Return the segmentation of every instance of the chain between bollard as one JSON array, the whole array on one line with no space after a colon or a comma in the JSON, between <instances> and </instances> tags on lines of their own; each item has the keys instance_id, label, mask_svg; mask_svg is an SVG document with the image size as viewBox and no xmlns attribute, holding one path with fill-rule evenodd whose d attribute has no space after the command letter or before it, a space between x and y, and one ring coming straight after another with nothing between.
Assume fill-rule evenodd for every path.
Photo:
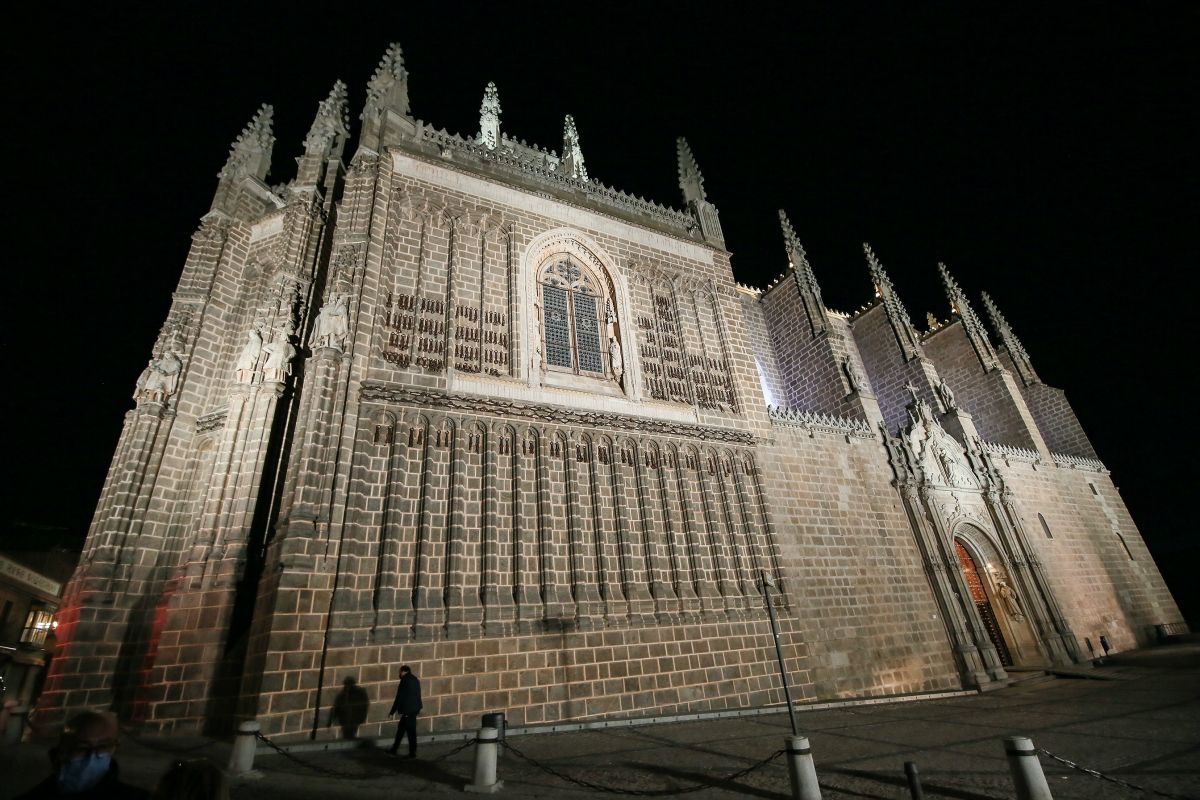
<instances>
[{"instance_id":1,"label":"chain between bollard","mask_svg":"<svg viewBox=\"0 0 1200 800\"><path fill-rule=\"evenodd\" d=\"M530 765L562 780L582 787L605 793L650 797L656 797L687 794L712 788L715 784L739 779L770 763L786 752L784 749L777 750L769 756L747 767L709 782L676 789L628 789L600 784L572 777L542 763L522 752L506 740L502 746Z\"/></svg>"},{"instance_id":2,"label":"chain between bollard","mask_svg":"<svg viewBox=\"0 0 1200 800\"><path fill-rule=\"evenodd\" d=\"M396 771L381 771L357 773L321 766L307 762L295 756L283 749L260 732L255 732L255 738L285 758L316 773L341 778L365 780L384 777L395 777ZM457 747L432 759L422 760L426 765L441 762L475 744L475 739L468 739Z\"/></svg>"},{"instance_id":3,"label":"chain between bollard","mask_svg":"<svg viewBox=\"0 0 1200 800\"><path fill-rule=\"evenodd\" d=\"M1195 800L1186 796L1173 794L1150 788L1141 786L1109 776L1097 770L1085 767L1053 753L1043 748L1036 748L1037 752L1050 758L1070 768L1083 773L1133 790L1156 795L1174 800Z\"/></svg>"}]
</instances>

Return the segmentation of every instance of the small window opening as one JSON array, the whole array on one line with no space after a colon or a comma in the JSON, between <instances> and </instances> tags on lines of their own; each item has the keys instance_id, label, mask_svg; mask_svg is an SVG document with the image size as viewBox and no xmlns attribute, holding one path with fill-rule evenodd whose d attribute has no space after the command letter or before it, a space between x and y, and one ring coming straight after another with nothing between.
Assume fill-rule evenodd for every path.
<instances>
[{"instance_id":1,"label":"small window opening","mask_svg":"<svg viewBox=\"0 0 1200 800\"><path fill-rule=\"evenodd\" d=\"M1052 539L1054 538L1051 530L1044 516L1040 513L1038 513L1038 518L1041 525L1045 534L1047 539Z\"/></svg>"}]
</instances>

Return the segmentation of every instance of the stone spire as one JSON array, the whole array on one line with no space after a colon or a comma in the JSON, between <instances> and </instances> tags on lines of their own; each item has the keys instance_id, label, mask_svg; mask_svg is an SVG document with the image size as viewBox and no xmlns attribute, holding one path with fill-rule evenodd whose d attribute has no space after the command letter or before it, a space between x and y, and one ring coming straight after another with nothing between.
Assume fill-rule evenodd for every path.
<instances>
[{"instance_id":1,"label":"stone spire","mask_svg":"<svg viewBox=\"0 0 1200 800\"><path fill-rule=\"evenodd\" d=\"M578 132L572 115L568 114L565 118L564 124L562 157L559 168L561 172L579 180L588 181L588 177L580 145Z\"/></svg>"},{"instance_id":2,"label":"stone spire","mask_svg":"<svg viewBox=\"0 0 1200 800\"><path fill-rule=\"evenodd\" d=\"M384 145L415 131L415 122L409 117L408 74L404 64L403 53L398 43L392 43L388 47L367 86L366 100L360 118L364 124L359 139L359 151L379 152Z\"/></svg>"},{"instance_id":3,"label":"stone spire","mask_svg":"<svg viewBox=\"0 0 1200 800\"><path fill-rule=\"evenodd\" d=\"M321 180L323 165L330 159L340 159L349 133L349 120L347 106L347 87L340 79L334 85L328 97L320 102L314 121L304 141L305 154L299 160L296 185L301 186L314 186Z\"/></svg>"},{"instance_id":4,"label":"stone spire","mask_svg":"<svg viewBox=\"0 0 1200 800\"><path fill-rule=\"evenodd\" d=\"M685 138L679 137L677 141L677 156L679 183L683 194L685 204L705 202L707 198L704 188L704 180L691 149Z\"/></svg>"},{"instance_id":5,"label":"stone spire","mask_svg":"<svg viewBox=\"0 0 1200 800\"><path fill-rule=\"evenodd\" d=\"M983 302L993 325L1012 361L1017 374L1026 386L1042 382L1033 367L1029 355L1005 318L1001 313L990 296L985 291L982 295Z\"/></svg>"},{"instance_id":6,"label":"stone spire","mask_svg":"<svg viewBox=\"0 0 1200 800\"><path fill-rule=\"evenodd\" d=\"M906 309L897 294L892 283L868 243L863 243L863 247L877 295L883 304L890 322L906 360L922 355L919 337Z\"/></svg>"},{"instance_id":7,"label":"stone spire","mask_svg":"<svg viewBox=\"0 0 1200 800\"><path fill-rule=\"evenodd\" d=\"M494 82L488 82L480 109L480 131L478 141L489 150L495 150L501 143L500 120L501 110L497 88Z\"/></svg>"},{"instance_id":8,"label":"stone spire","mask_svg":"<svg viewBox=\"0 0 1200 800\"><path fill-rule=\"evenodd\" d=\"M272 128L273 116L273 106L264 103L245 127L231 146L229 157L218 175L219 180L212 207L227 213L233 213L238 188L244 179L251 178L263 182L269 173L272 151L275 139Z\"/></svg>"},{"instance_id":9,"label":"stone spire","mask_svg":"<svg viewBox=\"0 0 1200 800\"><path fill-rule=\"evenodd\" d=\"M827 327L826 310L817 280L803 248L784 210L780 209L778 213L785 243L788 260L808 316L814 336L825 331Z\"/></svg>"},{"instance_id":10,"label":"stone spire","mask_svg":"<svg viewBox=\"0 0 1200 800\"><path fill-rule=\"evenodd\" d=\"M999 360L983 325L971 307L965 294L952 277L944 263L939 262L938 267L952 310L961 320L965 331L985 371L990 371L1000 367Z\"/></svg>"},{"instance_id":11,"label":"stone spire","mask_svg":"<svg viewBox=\"0 0 1200 800\"><path fill-rule=\"evenodd\" d=\"M697 222L701 233L706 241L724 248L724 239L716 207L708 201L704 187L704 179L689 145L684 137L678 137L677 142L677 160L679 181L685 204Z\"/></svg>"},{"instance_id":12,"label":"stone spire","mask_svg":"<svg viewBox=\"0 0 1200 800\"><path fill-rule=\"evenodd\" d=\"M365 121L381 110L388 109L405 116L409 115L408 74L404 64L403 54L399 43L394 42L389 45L374 74L368 83L366 100L361 118Z\"/></svg>"},{"instance_id":13,"label":"stone spire","mask_svg":"<svg viewBox=\"0 0 1200 800\"><path fill-rule=\"evenodd\" d=\"M271 153L275 139L273 133L273 105L263 104L244 128L231 146L230 154L225 165L217 177L224 179L252 176L260 180L265 179L269 172Z\"/></svg>"}]
</instances>

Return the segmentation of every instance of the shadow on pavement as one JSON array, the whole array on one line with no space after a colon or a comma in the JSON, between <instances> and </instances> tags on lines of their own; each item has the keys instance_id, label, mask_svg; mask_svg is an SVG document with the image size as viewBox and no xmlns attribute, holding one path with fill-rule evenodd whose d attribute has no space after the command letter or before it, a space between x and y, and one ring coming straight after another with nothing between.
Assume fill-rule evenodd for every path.
<instances>
[{"instance_id":1,"label":"shadow on pavement","mask_svg":"<svg viewBox=\"0 0 1200 800\"><path fill-rule=\"evenodd\" d=\"M753 796L778 800L790 800L790 795L752 786L733 780L726 780L707 773L672 768L656 764L652 765L638 762L624 762L625 767L658 775L674 777L688 785L701 784L714 789L721 789L748 796ZM664 789L661 794L667 795L675 791Z\"/></svg>"},{"instance_id":2,"label":"shadow on pavement","mask_svg":"<svg viewBox=\"0 0 1200 800\"><path fill-rule=\"evenodd\" d=\"M1004 800L1004 798L959 788L940 785L922 777L922 787L927 794L951 798L958 800ZM848 768L826 767L822 772L839 774L857 778L866 779L890 785L907 788L907 781L904 777L864 770ZM844 789L836 789L844 792Z\"/></svg>"}]
</instances>

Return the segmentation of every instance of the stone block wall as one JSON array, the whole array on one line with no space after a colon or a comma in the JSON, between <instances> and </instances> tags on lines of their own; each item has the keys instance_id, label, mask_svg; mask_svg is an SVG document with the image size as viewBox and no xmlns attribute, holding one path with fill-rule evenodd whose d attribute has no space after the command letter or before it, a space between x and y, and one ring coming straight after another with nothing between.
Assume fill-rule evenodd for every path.
<instances>
[{"instance_id":1,"label":"stone block wall","mask_svg":"<svg viewBox=\"0 0 1200 800\"><path fill-rule=\"evenodd\" d=\"M763 305L760 301L761 293L742 292L738 299L743 323L753 359L759 373L759 379L764 400L770 406L784 406L787 401L778 367L778 362L764 315Z\"/></svg>"},{"instance_id":2,"label":"stone block wall","mask_svg":"<svg viewBox=\"0 0 1200 800\"><path fill-rule=\"evenodd\" d=\"M1000 463L1004 477L1012 491L1029 541L1037 548L1046 576L1079 642L1080 653L1088 653L1083 638L1088 637L1099 653L1099 635L1105 634L1115 650L1124 650L1154 642L1154 624L1181 621L1180 614L1109 474L1083 469L1054 467L1011 459ZM1042 514L1051 533L1047 536L1037 517Z\"/></svg>"},{"instance_id":3,"label":"stone block wall","mask_svg":"<svg viewBox=\"0 0 1200 800\"><path fill-rule=\"evenodd\" d=\"M980 435L987 441L1044 451L1045 446L1011 375L994 369L985 372L960 322L956 320L940 328L925 338L922 343L923 350L936 366L938 375L946 379L959 405L970 414Z\"/></svg>"},{"instance_id":4,"label":"stone block wall","mask_svg":"<svg viewBox=\"0 0 1200 800\"><path fill-rule=\"evenodd\" d=\"M878 438L808 431L780 423L773 430L773 440L763 451L764 487L771 500L772 517L786 579L790 612L798 619L808 650L808 663L813 695L822 698L883 695L961 688L960 678L910 524L892 482L886 452Z\"/></svg>"},{"instance_id":5,"label":"stone block wall","mask_svg":"<svg viewBox=\"0 0 1200 800\"><path fill-rule=\"evenodd\" d=\"M912 396L904 387L910 383L917 389L919 396L935 408L941 407L933 391L937 381L937 374L931 362L921 357L905 359L883 305L878 304L857 315L850 323L855 343L884 420L893 435L908 421L907 406L912 400Z\"/></svg>"}]
</instances>

